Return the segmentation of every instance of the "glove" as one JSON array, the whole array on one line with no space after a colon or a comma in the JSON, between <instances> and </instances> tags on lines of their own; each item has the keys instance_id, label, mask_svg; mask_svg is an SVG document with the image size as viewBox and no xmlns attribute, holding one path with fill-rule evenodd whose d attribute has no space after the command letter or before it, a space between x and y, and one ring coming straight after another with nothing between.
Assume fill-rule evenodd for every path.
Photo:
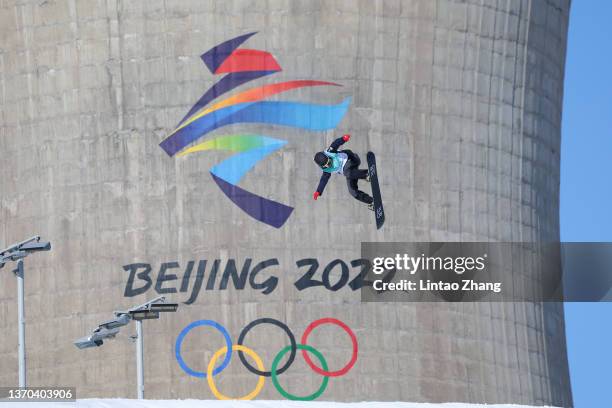
<instances>
[{"instance_id":1,"label":"glove","mask_svg":"<svg viewBox=\"0 0 612 408\"><path fill-rule=\"evenodd\" d=\"M346 134L342 136L342 139L345 141L343 142L347 142L349 141L351 136L348 134Z\"/></svg>"},{"instance_id":2,"label":"glove","mask_svg":"<svg viewBox=\"0 0 612 408\"><path fill-rule=\"evenodd\" d=\"M317 191L315 192L314 192L313 196L314 200L317 200L320 195L321 194Z\"/></svg>"}]
</instances>

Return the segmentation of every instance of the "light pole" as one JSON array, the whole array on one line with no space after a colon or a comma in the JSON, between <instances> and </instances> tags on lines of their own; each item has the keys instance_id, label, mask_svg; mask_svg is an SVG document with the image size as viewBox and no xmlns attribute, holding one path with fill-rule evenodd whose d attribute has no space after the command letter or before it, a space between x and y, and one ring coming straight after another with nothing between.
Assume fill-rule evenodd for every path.
<instances>
[{"instance_id":1,"label":"light pole","mask_svg":"<svg viewBox=\"0 0 612 408\"><path fill-rule=\"evenodd\" d=\"M44 251L49 251L52 245L48 242L40 242L40 236L34 236L34 237L8 247L0 252L0 268L4 267L5 263L9 261L17 261L16 267L13 271L17 278L18 324L18 351L19 373L19 387L24 389L27 385L26 376L25 330L25 317L24 294L24 258L33 252Z\"/></svg>"},{"instance_id":2,"label":"light pole","mask_svg":"<svg viewBox=\"0 0 612 408\"><path fill-rule=\"evenodd\" d=\"M22 258L17 261L17 266L14 272L17 278L18 304L18 351L19 373L19 387L26 387L26 370L25 347L25 317L24 294L24 263Z\"/></svg>"},{"instance_id":3,"label":"light pole","mask_svg":"<svg viewBox=\"0 0 612 408\"><path fill-rule=\"evenodd\" d=\"M144 361L143 354L144 344L142 322L141 320L137 320L136 323L137 332L136 345L136 351L137 373L137 399L144 399Z\"/></svg>"},{"instance_id":4,"label":"light pole","mask_svg":"<svg viewBox=\"0 0 612 408\"><path fill-rule=\"evenodd\" d=\"M136 358L137 390L137 399L144 399L144 338L142 320L159 319L159 312L176 312L178 307L177 303L165 303L165 296L160 296L144 304L137 306L126 311L118 311L114 312L116 318L112 320L102 323L93 331L92 335L81 338L74 342L75 346L81 349L101 346L105 340L114 338L119 331L119 328L128 324L133 319L136 323L137 334L136 337Z\"/></svg>"}]
</instances>

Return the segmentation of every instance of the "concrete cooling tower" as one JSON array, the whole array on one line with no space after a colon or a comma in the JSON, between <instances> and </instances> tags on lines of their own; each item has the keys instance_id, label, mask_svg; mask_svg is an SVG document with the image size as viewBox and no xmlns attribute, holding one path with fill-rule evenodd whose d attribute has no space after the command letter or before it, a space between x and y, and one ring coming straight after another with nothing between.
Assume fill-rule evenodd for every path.
<instances>
[{"instance_id":1,"label":"concrete cooling tower","mask_svg":"<svg viewBox=\"0 0 612 408\"><path fill-rule=\"evenodd\" d=\"M72 343L121 311L162 295L179 310L144 322L145 397L171 399L253 396L263 400L316 394L320 400L509 403L572 407L562 304L541 302L451 303L361 303L361 242L468 241L559 241L559 174L560 128L569 0L146 0L7 0L0 2L0 77L1 83L0 154L0 247L36 234L52 242L52 250L25 258L26 349L28 386L75 386L79 397L135 397L136 375L132 323L98 347L79 349ZM377 231L372 212L348 193L345 178L333 174L321 198L312 200L321 174L312 157L344 133L352 136L344 146L360 156L364 168L367 150L375 152L386 215L385 225ZM16 386L18 378L16 284L8 264L0 272L0 386ZM305 343L319 353L303 351L296 346ZM232 355L218 351L227 345L234 347ZM275 357L277 375L269 377ZM252 352L239 353L239 343Z\"/></svg>"}]
</instances>

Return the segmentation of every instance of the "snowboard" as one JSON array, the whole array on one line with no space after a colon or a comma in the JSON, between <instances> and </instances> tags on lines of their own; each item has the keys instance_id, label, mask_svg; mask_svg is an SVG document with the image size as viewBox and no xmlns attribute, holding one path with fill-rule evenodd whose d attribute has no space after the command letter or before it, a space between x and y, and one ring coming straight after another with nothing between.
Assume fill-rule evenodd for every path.
<instances>
[{"instance_id":1,"label":"snowboard","mask_svg":"<svg viewBox=\"0 0 612 408\"><path fill-rule=\"evenodd\" d=\"M368 171L371 185L374 208L375 219L376 223L377 229L380 229L383 225L385 221L385 217L383 205L379 186L378 175L375 156L373 152L368 152L367 155Z\"/></svg>"}]
</instances>

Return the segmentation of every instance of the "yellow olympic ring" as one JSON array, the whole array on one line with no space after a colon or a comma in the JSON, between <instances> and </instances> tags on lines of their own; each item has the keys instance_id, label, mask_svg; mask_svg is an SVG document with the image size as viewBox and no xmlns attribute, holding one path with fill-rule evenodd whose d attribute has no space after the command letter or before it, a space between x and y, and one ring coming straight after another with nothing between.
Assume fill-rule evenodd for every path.
<instances>
[{"instance_id":1,"label":"yellow olympic ring","mask_svg":"<svg viewBox=\"0 0 612 408\"><path fill-rule=\"evenodd\" d=\"M213 378L213 372L217 359L226 353L227 353L227 347L223 347L216 352L211 359L207 368L207 382L214 396L220 400L230 400L234 399L241 400L252 400L260 393L264 385L265 380L265 376L260 376L257 384L254 390L250 393L242 397L234 398L226 396L220 393L217 388ZM241 351L252 357L260 371L264 371L264 367L262 359L251 349L242 345L232 345L232 351Z\"/></svg>"}]
</instances>

